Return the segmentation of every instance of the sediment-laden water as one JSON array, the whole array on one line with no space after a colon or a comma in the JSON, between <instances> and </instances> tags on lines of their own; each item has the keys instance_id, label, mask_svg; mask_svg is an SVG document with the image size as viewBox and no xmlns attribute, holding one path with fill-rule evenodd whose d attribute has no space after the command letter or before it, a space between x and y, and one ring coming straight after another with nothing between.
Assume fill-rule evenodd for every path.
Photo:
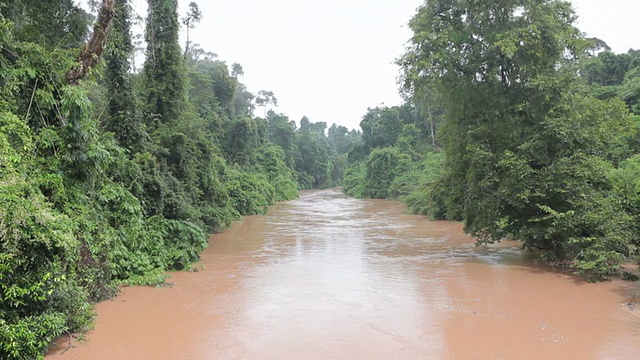
<instances>
[{"instance_id":1,"label":"sediment-laden water","mask_svg":"<svg viewBox=\"0 0 640 360\"><path fill-rule=\"evenodd\" d=\"M173 287L157 289L145 287L125 288L119 297L98 305L95 330L68 349L64 339L48 356L51 360L74 359L155 359L584 359L640 359L640 305L634 312L625 304L640 289L637 285L618 281L593 285L538 265L514 243L478 249L457 223L429 221L421 216L408 215L401 202L349 199L336 190L304 192L300 199L274 206L266 216L249 217L223 233L213 236L200 264L205 268L195 273L184 272L172 274Z\"/></svg>"}]
</instances>

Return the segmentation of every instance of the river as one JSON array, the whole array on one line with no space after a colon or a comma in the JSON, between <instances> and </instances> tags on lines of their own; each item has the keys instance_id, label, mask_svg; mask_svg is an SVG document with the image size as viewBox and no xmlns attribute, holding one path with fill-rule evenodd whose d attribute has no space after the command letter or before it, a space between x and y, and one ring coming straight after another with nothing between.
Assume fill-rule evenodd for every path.
<instances>
[{"instance_id":1,"label":"river","mask_svg":"<svg viewBox=\"0 0 640 360\"><path fill-rule=\"evenodd\" d=\"M252 216L211 238L209 247L202 255L200 271L171 273L172 288L125 287L120 296L97 305L96 328L69 349L65 340L46 357L51 360L150 359L515 359L640 359L640 306L633 312L626 304L640 289L637 284L617 281L592 285L537 264L513 242L479 249L458 223L429 221L423 216L407 215L405 205L395 201L349 199L336 190L303 192L298 200L275 205L266 216Z\"/></svg>"}]
</instances>

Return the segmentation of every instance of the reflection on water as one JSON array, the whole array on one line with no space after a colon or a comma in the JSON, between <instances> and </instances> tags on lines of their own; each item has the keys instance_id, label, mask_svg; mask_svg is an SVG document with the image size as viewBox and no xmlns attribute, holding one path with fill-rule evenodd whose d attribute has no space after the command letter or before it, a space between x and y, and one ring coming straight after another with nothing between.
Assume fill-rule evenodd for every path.
<instances>
[{"instance_id":1,"label":"reflection on water","mask_svg":"<svg viewBox=\"0 0 640 360\"><path fill-rule=\"evenodd\" d=\"M408 215L400 202L348 199L335 190L304 192L300 199L275 206L266 216L250 217L223 233L214 236L202 259L205 269L196 273L174 273L172 289L126 288L118 298L98 305L98 320L95 330L87 336L88 341L66 351L66 342L48 356L52 359L637 359L640 353L640 318L622 304L639 290L618 282L594 285L538 267L511 242L488 248L476 248L473 240L463 234L460 224L428 221L423 217Z\"/></svg>"}]
</instances>

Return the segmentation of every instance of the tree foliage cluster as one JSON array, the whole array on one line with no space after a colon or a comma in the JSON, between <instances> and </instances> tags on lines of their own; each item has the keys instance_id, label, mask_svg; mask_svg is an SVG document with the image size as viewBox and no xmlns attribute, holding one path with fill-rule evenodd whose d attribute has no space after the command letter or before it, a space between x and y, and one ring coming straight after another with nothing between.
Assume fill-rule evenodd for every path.
<instances>
[{"instance_id":1,"label":"tree foliage cluster","mask_svg":"<svg viewBox=\"0 0 640 360\"><path fill-rule=\"evenodd\" d=\"M526 249L542 249L551 263L568 267L590 280L599 280L618 273L622 262L638 257L640 242L638 199L640 195L638 164L640 119L638 113L640 59L636 50L621 55L612 53L601 40L584 38L574 24L576 17L569 3L558 0L508 0L496 2L481 2L469 0L433 0L422 5L410 22L413 35L404 54L397 62L402 70L403 93L423 114L415 127L434 131L418 133L423 144L431 136L431 143L442 149L442 153L421 158L401 149L396 134L406 132L382 113L377 123L363 118L363 152L355 157L345 175L345 191L350 195L405 199L415 211L429 214L435 219L462 220L467 232L477 237L479 244L493 243L508 238L521 241ZM418 191L406 193L407 186ZM375 131L377 125L385 130ZM412 163L404 154L412 156Z\"/></svg>"},{"instance_id":2,"label":"tree foliage cluster","mask_svg":"<svg viewBox=\"0 0 640 360\"><path fill-rule=\"evenodd\" d=\"M348 154L348 166L344 174L343 191L348 195L359 198L397 199L407 203L411 212L423 214L428 213L433 185L442 171L443 155L439 148L439 142L435 140L440 119L436 107L427 111L424 107L415 106L415 99L409 98L402 106L370 108L361 121L362 135L361 141L355 143Z\"/></svg>"},{"instance_id":3,"label":"tree foliage cluster","mask_svg":"<svg viewBox=\"0 0 640 360\"><path fill-rule=\"evenodd\" d=\"M85 80L71 84L66 75L75 65L94 17L69 0L33 1L0 2L0 199L0 359L40 359L51 341L64 333L82 330L93 321L92 303L113 296L121 284L163 284L165 269L187 269L207 244L207 233L223 229L243 215L262 214L275 202L296 198L299 188L325 187L340 183L348 147L360 135L334 125L326 136L326 124L303 120L300 130L284 115L269 111L265 119L253 116L255 106L275 105L274 93L262 90L256 98L240 81L243 70L238 63L230 67L195 44L179 45L180 23L176 0L148 0L145 64L140 73L131 70L136 48L131 35L134 16L128 0L104 1L114 5L115 18L109 26L97 30L109 32L102 59ZM182 24L191 30L203 16L194 3Z\"/></svg>"}]
</instances>

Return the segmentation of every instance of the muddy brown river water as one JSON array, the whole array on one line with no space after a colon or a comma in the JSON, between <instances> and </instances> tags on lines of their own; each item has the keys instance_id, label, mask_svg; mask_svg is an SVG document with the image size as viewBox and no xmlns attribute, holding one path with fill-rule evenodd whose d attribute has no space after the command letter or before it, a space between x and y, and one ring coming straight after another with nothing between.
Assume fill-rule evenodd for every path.
<instances>
[{"instance_id":1,"label":"muddy brown river water","mask_svg":"<svg viewBox=\"0 0 640 360\"><path fill-rule=\"evenodd\" d=\"M173 288L126 287L117 298L97 305L96 328L69 350L65 340L46 357L51 360L154 359L461 359L640 359L640 306L633 311L625 304L640 290L639 285L620 281L592 285L539 266L513 242L487 248L476 248L473 239L465 235L459 223L431 222L421 216L407 215L405 205L393 201L348 199L336 190L304 192L298 200L275 205L266 216L254 216L211 238L210 246L202 255L203 271L172 273Z\"/></svg>"}]
</instances>

